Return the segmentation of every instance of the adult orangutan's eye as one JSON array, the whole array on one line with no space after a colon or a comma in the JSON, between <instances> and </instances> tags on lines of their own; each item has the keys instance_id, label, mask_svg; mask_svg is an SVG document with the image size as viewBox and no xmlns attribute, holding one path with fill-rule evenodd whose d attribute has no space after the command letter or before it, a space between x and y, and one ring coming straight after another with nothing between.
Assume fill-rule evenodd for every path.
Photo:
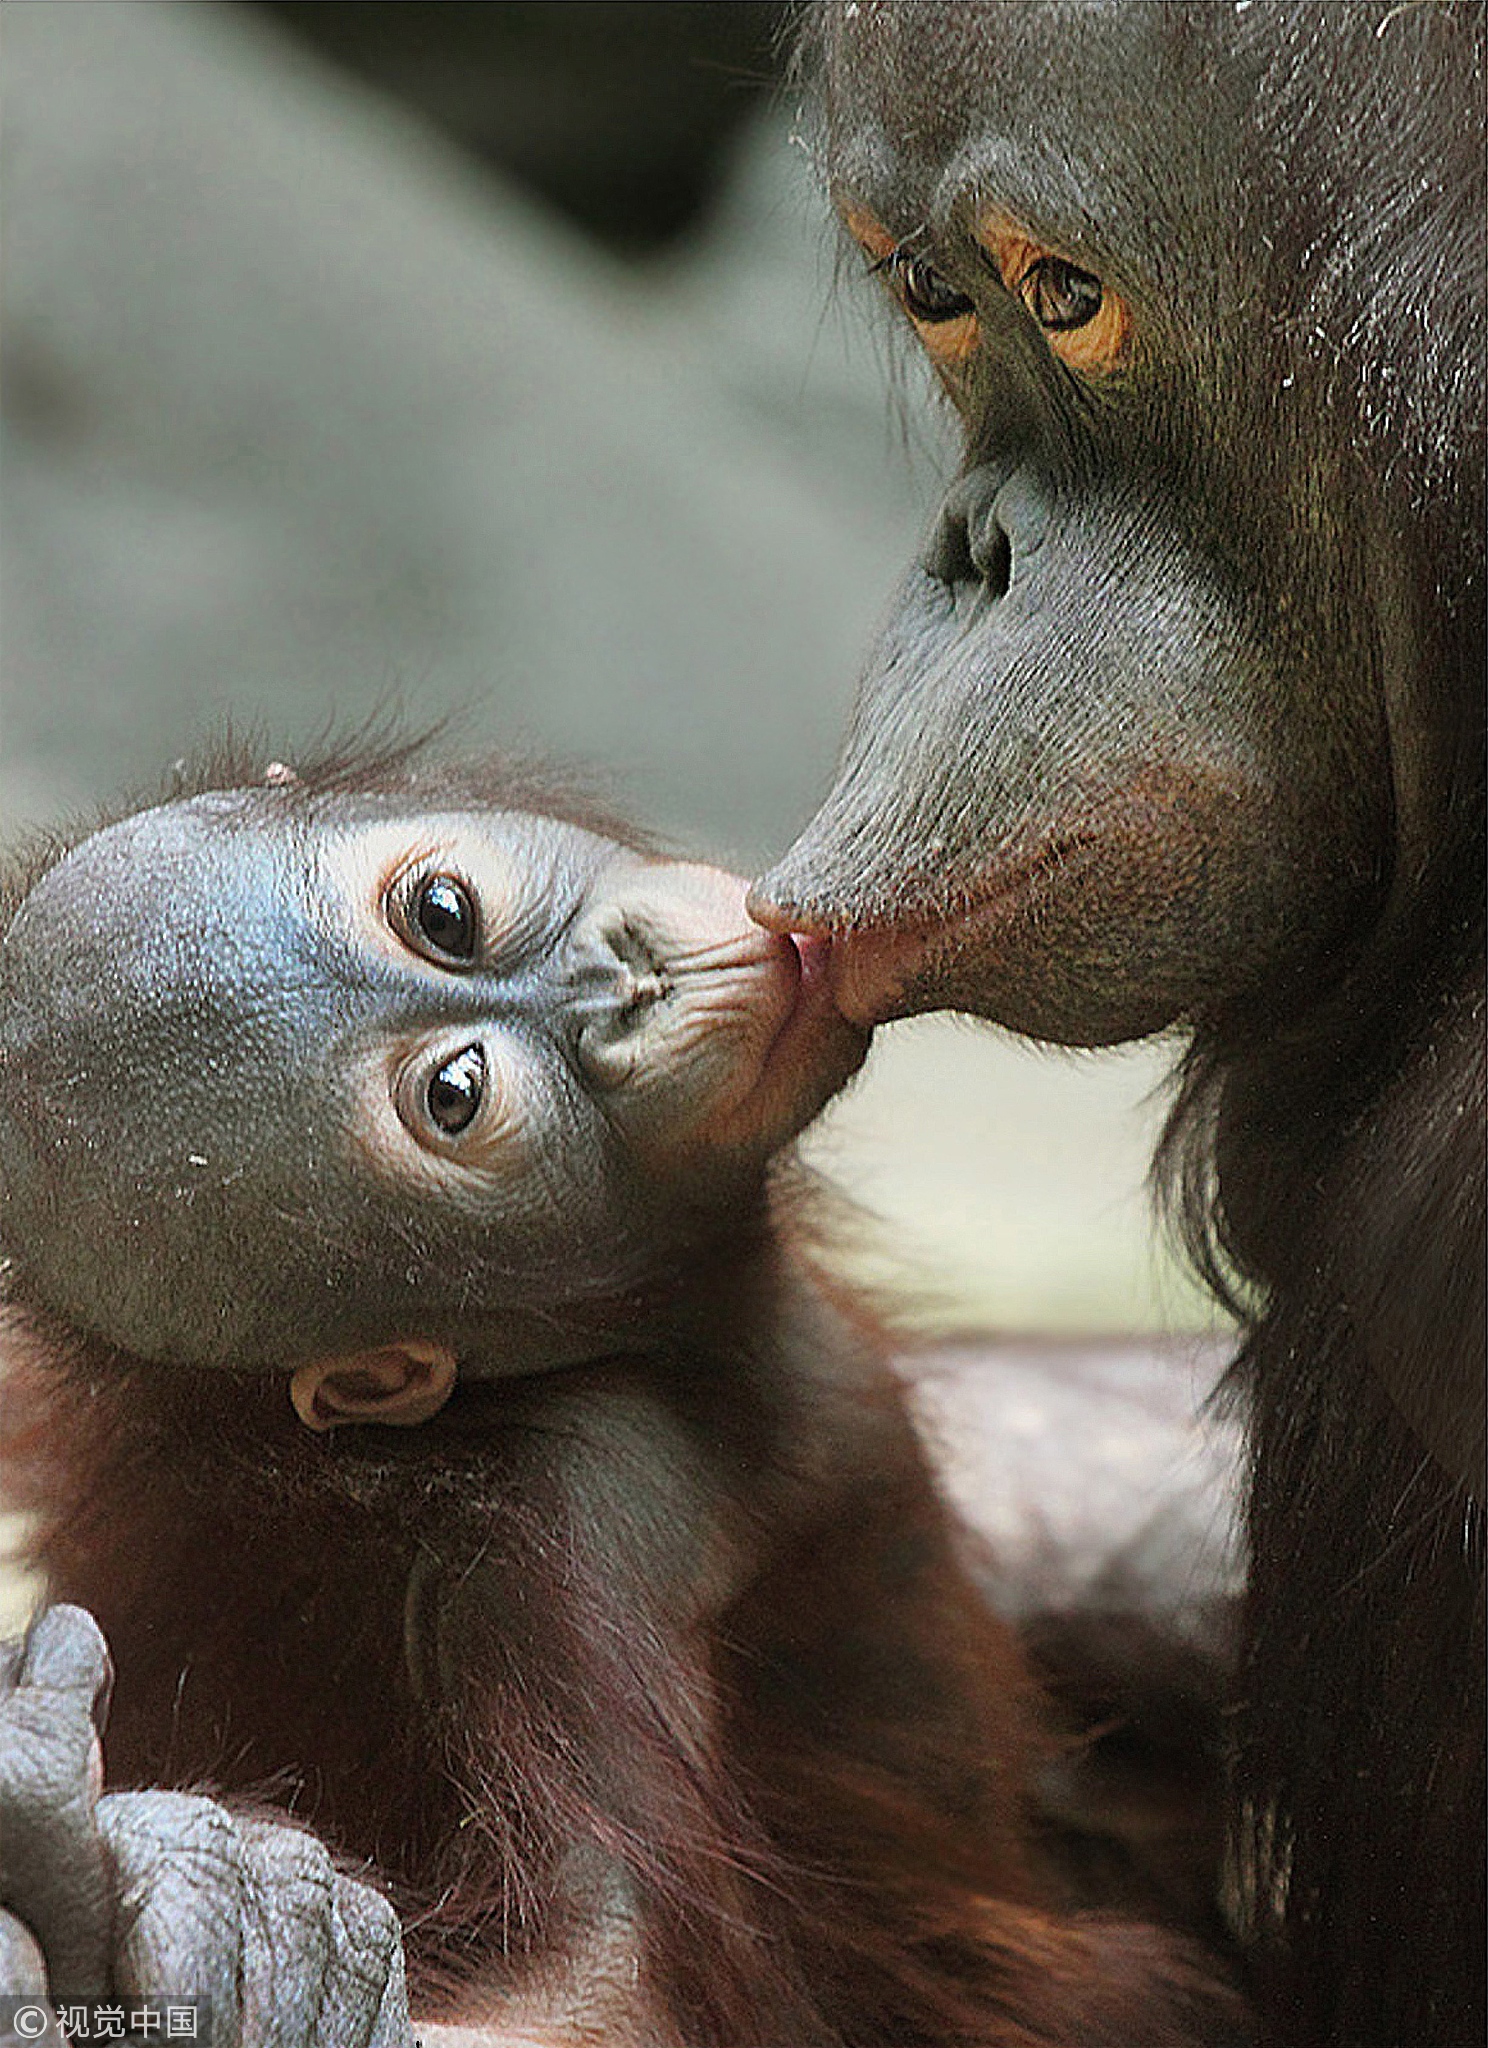
<instances>
[{"instance_id":1,"label":"adult orangutan's eye","mask_svg":"<svg viewBox=\"0 0 1488 2048\"><path fill-rule=\"evenodd\" d=\"M1060 257L1047 255L1039 257L1025 272L1019 283L1019 293L1028 311L1048 331L1063 332L1086 326L1102 310L1103 288L1099 278Z\"/></svg>"},{"instance_id":2,"label":"adult orangutan's eye","mask_svg":"<svg viewBox=\"0 0 1488 2048\"><path fill-rule=\"evenodd\" d=\"M959 318L975 310L971 299L955 289L927 262L920 258L897 252L893 264L906 309L914 320L928 324L936 324Z\"/></svg>"},{"instance_id":3,"label":"adult orangutan's eye","mask_svg":"<svg viewBox=\"0 0 1488 2048\"><path fill-rule=\"evenodd\" d=\"M426 879L414 893L411 908L411 922L417 934L431 953L461 962L474 958L477 938L477 917L474 904L464 884L451 875L437 874Z\"/></svg>"},{"instance_id":4,"label":"adult orangutan's eye","mask_svg":"<svg viewBox=\"0 0 1488 2048\"><path fill-rule=\"evenodd\" d=\"M481 1046L472 1043L439 1068L428 1081L425 1091L425 1103L430 1120L443 1134L456 1136L469 1126L480 1109L486 1087L486 1060Z\"/></svg>"}]
</instances>

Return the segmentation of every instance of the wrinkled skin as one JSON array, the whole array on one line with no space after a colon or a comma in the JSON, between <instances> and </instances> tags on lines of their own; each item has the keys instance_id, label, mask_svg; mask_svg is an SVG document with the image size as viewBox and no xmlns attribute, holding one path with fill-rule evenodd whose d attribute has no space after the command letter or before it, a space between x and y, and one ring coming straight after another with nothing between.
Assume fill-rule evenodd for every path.
<instances>
[{"instance_id":1,"label":"wrinkled skin","mask_svg":"<svg viewBox=\"0 0 1488 2048\"><path fill-rule=\"evenodd\" d=\"M1184 1035L1158 1181L1197 1265L1242 1325L1231 1383L1248 1427L1250 1584L1231 1728L1232 1902L1270 2039L1346 2048L1479 2039L1483 2033L1485 1117L1484 1026L1484 18L1481 6L1378 1L824 0L807 32L822 84L824 167L844 226L931 361L963 429L964 462L870 658L834 788L751 900L766 926L831 938L833 983L846 1014L865 1021L951 1007L1060 1043L1094 1046L1176 1026Z\"/></svg>"},{"instance_id":2,"label":"wrinkled skin","mask_svg":"<svg viewBox=\"0 0 1488 2048\"><path fill-rule=\"evenodd\" d=\"M205 763L195 788L48 852L8 886L0 945L0 1222L6 1488L31 1521L26 1554L61 1601L14 1658L0 1735L6 1970L22 1985L209 1992L229 2048L405 2042L409 2003L496 2048L849 2048L868 2041L1240 2048L1247 2017L1223 1969L1159 1907L1135 1856L1108 1898L1106 1824L1070 1891L1030 1818L1042 1764L1061 1752L1017 1643L982 1597L872 1318L821 1278L782 1147L860 1062L867 1036L833 1005L822 949L759 929L734 878L672 861L520 784L500 763L446 775L407 755L290 770ZM115 1794L99 1797L104 1656L91 1613L118 1661L104 1757ZM1202 1873L1191 1923L1214 1932Z\"/></svg>"},{"instance_id":3,"label":"wrinkled skin","mask_svg":"<svg viewBox=\"0 0 1488 2048\"><path fill-rule=\"evenodd\" d=\"M829 174L840 211L928 347L965 430L965 462L864 674L835 788L795 845L756 887L753 909L774 928L833 935L833 969L846 1013L867 1020L952 1006L1064 1044L1101 1044L1216 1015L1337 943L1378 901L1418 809L1412 728L1420 682L1404 534L1351 442L1347 418L1327 424L1319 369L1285 318L1295 232L1256 148L1256 64L1224 50L1232 9L1209 8L1213 31L1157 7L1056 5L829 9L826 24ZM1035 297L1051 259L1092 280L1100 308L1079 326L1041 324L1040 313L1079 317L1093 301Z\"/></svg>"},{"instance_id":4,"label":"wrinkled skin","mask_svg":"<svg viewBox=\"0 0 1488 2048\"><path fill-rule=\"evenodd\" d=\"M656 860L568 823L493 810L437 813L378 796L311 798L290 789L205 794L148 810L91 836L32 889L0 944L0 1230L25 1261L27 1298L148 1358L179 1364L285 1365L303 1359L330 1325L339 1344L458 1340L461 1370L481 1377L528 1371L587 1354L616 1294L643 1292L689 1242L707 1242L779 1148L857 1066L866 1042L827 1002L817 956L750 923L738 880L711 869ZM419 891L456 881L472 918L468 957L441 951L418 926ZM463 1128L441 1129L427 1103L436 1084L469 1097Z\"/></svg>"},{"instance_id":5,"label":"wrinkled skin","mask_svg":"<svg viewBox=\"0 0 1488 2048\"><path fill-rule=\"evenodd\" d=\"M274 2042L295 2048L411 2048L400 1934L394 1911L376 1891L337 1871L322 1846L303 1830L233 1813L210 1799L166 1792L101 1795L100 1744L111 1681L108 1654L95 1623L79 1609L60 1605L40 1615L25 1638L0 1647L0 1985L0 1991L56 2001L158 1997L197 2001L201 2036L220 2048Z\"/></svg>"}]
</instances>

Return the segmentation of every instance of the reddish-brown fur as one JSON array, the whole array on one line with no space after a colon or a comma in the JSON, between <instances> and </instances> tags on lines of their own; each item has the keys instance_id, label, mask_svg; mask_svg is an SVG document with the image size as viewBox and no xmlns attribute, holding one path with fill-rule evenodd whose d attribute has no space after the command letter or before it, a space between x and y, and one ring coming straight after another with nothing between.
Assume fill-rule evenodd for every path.
<instances>
[{"instance_id":1,"label":"reddish-brown fur","mask_svg":"<svg viewBox=\"0 0 1488 2048\"><path fill-rule=\"evenodd\" d=\"M299 1426L277 1379L158 1369L11 1312L6 1437L12 1496L40 1516L33 1550L57 1595L90 1606L108 1634L118 1671L107 1749L112 1784L199 1786L276 1803L376 1876L405 1912L416 2007L455 2016L581 1942L594 1871L622 1872L636 1947L638 2038L724 2048L830 2048L830 2044L1132 2044L1240 2040L1239 2004L1198 1956L1157 1928L1068 1912L1039 1862L1030 1824L1030 1780L1050 1749L1017 1647L976 1593L875 1334L770 1246L719 1277L712 1342L538 1379L470 1387L423 1429L313 1437ZM662 1416L703 1452L717 1494L700 1508L675 1493L662 1455L596 1507L593 1474L609 1455L603 1419ZM701 1575L691 1586L642 1570L648 1505L677 1516Z\"/></svg>"},{"instance_id":2,"label":"reddish-brown fur","mask_svg":"<svg viewBox=\"0 0 1488 2048\"><path fill-rule=\"evenodd\" d=\"M592 2039L656 2048L1183 2048L1245 2039L1244 2012L1221 1972L1183 1939L1137 1920L1075 1911L1039 1842L1034 1790L1058 1748L1017 1645L977 1592L962 1531L938 1497L879 1328L821 1277L799 1190L777 1167L770 1196L742 1198L679 1275L585 1311L614 1352L562 1372L463 1383L443 1412L416 1428L307 1432L291 1409L285 1375L152 1365L31 1310L19 1260L0 1323L6 1394L0 1454L8 1499L36 1516L31 1551L54 1595L93 1610L117 1666L105 1751L110 1785L201 1788L289 1813L389 1892L403 1914L416 2011L479 2020L519 1998L523 2040L544 2038L543 2011L581 2011ZM388 791L529 807L631 838L583 801L499 767L422 782L418 751L359 751L300 771L302 792ZM186 791L258 782L252 763L217 759L186 780ZM59 852L48 845L10 887L16 902ZM319 1327L306 1342L333 1354L336 1331Z\"/></svg>"}]
</instances>

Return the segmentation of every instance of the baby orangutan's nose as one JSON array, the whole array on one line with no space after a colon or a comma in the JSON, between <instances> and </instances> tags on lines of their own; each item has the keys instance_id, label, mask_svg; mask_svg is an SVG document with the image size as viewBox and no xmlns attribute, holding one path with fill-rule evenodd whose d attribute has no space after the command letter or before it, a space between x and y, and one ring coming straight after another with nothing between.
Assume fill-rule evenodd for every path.
<instances>
[{"instance_id":1,"label":"baby orangutan's nose","mask_svg":"<svg viewBox=\"0 0 1488 2048\"><path fill-rule=\"evenodd\" d=\"M634 1075L637 1056L636 1039L654 1008L671 993L671 982L658 950L636 920L617 913L604 919L581 935L576 975L579 1028L576 1042L578 1063L587 1082L600 1089L624 1086Z\"/></svg>"}]
</instances>

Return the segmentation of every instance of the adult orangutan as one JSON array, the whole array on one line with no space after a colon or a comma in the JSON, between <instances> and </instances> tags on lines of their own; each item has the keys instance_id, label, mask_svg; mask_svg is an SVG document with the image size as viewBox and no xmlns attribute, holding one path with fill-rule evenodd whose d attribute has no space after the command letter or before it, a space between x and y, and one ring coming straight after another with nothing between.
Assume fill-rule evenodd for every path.
<instances>
[{"instance_id":1,"label":"adult orangutan","mask_svg":"<svg viewBox=\"0 0 1488 2048\"><path fill-rule=\"evenodd\" d=\"M841 219L929 355L964 431L964 462L869 664L835 788L753 900L769 927L832 939L832 980L846 1014L866 1022L953 1007L1065 1045L1100 1045L1175 1026L1189 1035L1161 1170L1198 1261L1244 1326L1232 1383L1251 1430L1251 1591L1234 1705L1233 1894L1271 2030L1282 2041L1393 2048L1483 2036L1484 692L1484 9L1450 0L1162 5L1120 0L833 0L815 13L828 175Z\"/></svg>"}]
</instances>

